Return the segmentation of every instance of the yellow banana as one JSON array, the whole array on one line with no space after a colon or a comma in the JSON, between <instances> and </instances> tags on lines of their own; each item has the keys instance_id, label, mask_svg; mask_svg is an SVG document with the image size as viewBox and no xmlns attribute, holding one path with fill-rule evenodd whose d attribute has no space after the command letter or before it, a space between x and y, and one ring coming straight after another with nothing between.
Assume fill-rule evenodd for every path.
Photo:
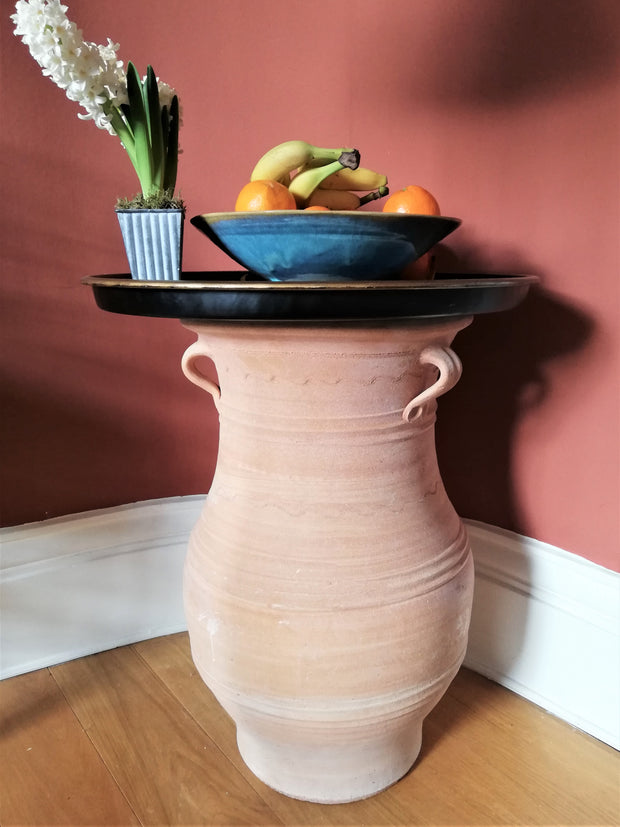
<instances>
[{"instance_id":1,"label":"yellow banana","mask_svg":"<svg viewBox=\"0 0 620 827\"><path fill-rule=\"evenodd\" d=\"M318 187L307 200L306 206L325 206L332 210L355 210L364 204L383 197L389 193L388 186L382 186L377 190L361 197L353 192L342 190L325 190Z\"/></svg>"},{"instance_id":2,"label":"yellow banana","mask_svg":"<svg viewBox=\"0 0 620 827\"><path fill-rule=\"evenodd\" d=\"M359 162L359 151L355 151L342 153L339 159L328 164L321 166L306 169L294 176L289 185L289 190L294 196L299 208L304 208L307 204L308 199L326 177L336 172L345 168L355 168Z\"/></svg>"},{"instance_id":3,"label":"yellow banana","mask_svg":"<svg viewBox=\"0 0 620 827\"><path fill-rule=\"evenodd\" d=\"M353 192L341 190L325 190L317 187L308 200L306 206L325 206L332 210L355 210L359 208L360 204L360 197Z\"/></svg>"},{"instance_id":4,"label":"yellow banana","mask_svg":"<svg viewBox=\"0 0 620 827\"><path fill-rule=\"evenodd\" d=\"M250 181L261 180L283 180L288 186L288 177L291 172L314 160L321 160L324 164L339 159L342 153L354 151L346 148L322 148L301 140L290 140L277 145L268 150L257 162L250 177Z\"/></svg>"},{"instance_id":5,"label":"yellow banana","mask_svg":"<svg viewBox=\"0 0 620 827\"><path fill-rule=\"evenodd\" d=\"M367 168L359 167L352 169L344 169L333 174L326 178L319 186L324 189L336 189L365 192L387 186L387 176ZM299 172L319 166L324 166L327 162L321 159L313 159L300 168Z\"/></svg>"},{"instance_id":6,"label":"yellow banana","mask_svg":"<svg viewBox=\"0 0 620 827\"><path fill-rule=\"evenodd\" d=\"M387 185L387 177L370 169L358 167L354 170L345 168L329 176L321 182L320 187L324 189L346 190L359 191L367 191L374 190Z\"/></svg>"}]
</instances>

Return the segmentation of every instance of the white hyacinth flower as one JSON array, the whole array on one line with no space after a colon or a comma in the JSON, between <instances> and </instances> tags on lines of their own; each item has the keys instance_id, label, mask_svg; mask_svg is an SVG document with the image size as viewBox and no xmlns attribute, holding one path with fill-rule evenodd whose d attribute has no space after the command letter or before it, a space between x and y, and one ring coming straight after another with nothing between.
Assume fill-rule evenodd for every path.
<instances>
[{"instance_id":1,"label":"white hyacinth flower","mask_svg":"<svg viewBox=\"0 0 620 827\"><path fill-rule=\"evenodd\" d=\"M66 15L68 7L57 0L18 0L15 5L16 11L11 17L15 25L14 33L22 39L41 68L44 75L50 77L57 86L64 90L69 99L80 104L84 111L77 115L82 119L92 119L99 128L107 130L111 134L117 134L110 123L109 107L127 103L127 89L124 65L117 55L119 45L108 38L107 44L99 45L84 40L81 30ZM162 81L159 85L161 105L169 106L175 91Z\"/></svg>"},{"instance_id":2,"label":"white hyacinth flower","mask_svg":"<svg viewBox=\"0 0 620 827\"><path fill-rule=\"evenodd\" d=\"M173 194L176 183L178 153L178 132L181 121L179 103L175 90L155 77L151 65L141 81L132 63L126 69L117 54L119 45L108 38L106 44L100 45L84 40L82 33L66 15L67 7L58 0L17 0L12 18L15 25L14 33L22 39L41 68L44 76L50 77L65 93L67 98L79 104L83 111L78 113L78 118L95 121L96 126L118 136L138 175L144 197L163 192ZM168 117L161 117L164 106Z\"/></svg>"}]
</instances>

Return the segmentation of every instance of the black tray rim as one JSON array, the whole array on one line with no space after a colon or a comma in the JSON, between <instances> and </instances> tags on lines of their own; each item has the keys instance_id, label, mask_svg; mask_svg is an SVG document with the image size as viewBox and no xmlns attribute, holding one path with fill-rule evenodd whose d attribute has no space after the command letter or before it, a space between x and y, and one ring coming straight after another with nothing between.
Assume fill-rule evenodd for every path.
<instances>
[{"instance_id":1,"label":"black tray rim","mask_svg":"<svg viewBox=\"0 0 620 827\"><path fill-rule=\"evenodd\" d=\"M537 284L541 280L537 275L523 274L476 275L472 274L437 274L434 280L377 280L341 281L288 281L274 282L261 279L243 271L213 271L213 275L229 275L235 278L209 279L203 280L198 277L210 273L203 271L195 274L187 273L188 278L175 281L142 280L132 279L130 273L97 275L83 277L80 282L86 286L119 287L130 289L149 289L171 291L206 291L279 292L291 291L305 293L309 291L334 292L364 292L371 290L404 292L464 288L477 289L481 287L491 287L496 288Z\"/></svg>"},{"instance_id":2,"label":"black tray rim","mask_svg":"<svg viewBox=\"0 0 620 827\"><path fill-rule=\"evenodd\" d=\"M104 310L127 315L148 316L161 318L293 322L347 319L414 318L465 316L511 309L522 301L531 287L541 280L534 275L439 274L436 280L424 281L270 282L245 271L197 271L178 281L142 281L131 279L130 274L112 274L84 277L81 283L92 288L97 305Z\"/></svg>"}]
</instances>

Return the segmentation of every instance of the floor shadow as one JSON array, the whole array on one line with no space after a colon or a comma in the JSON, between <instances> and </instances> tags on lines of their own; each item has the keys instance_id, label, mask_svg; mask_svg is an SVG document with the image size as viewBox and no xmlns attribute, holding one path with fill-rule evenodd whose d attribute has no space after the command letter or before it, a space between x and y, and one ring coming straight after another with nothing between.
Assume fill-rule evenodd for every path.
<instances>
[{"instance_id":1,"label":"floor shadow","mask_svg":"<svg viewBox=\"0 0 620 827\"><path fill-rule=\"evenodd\" d=\"M467 727L487 701L489 696L493 696L502 691L500 687L482 676L474 673L463 666L445 693L424 720L421 752L411 770L412 771L429 757L445 736L457 737L466 731ZM479 695L466 691L464 696L463 687L474 686L481 690Z\"/></svg>"},{"instance_id":2,"label":"floor shadow","mask_svg":"<svg viewBox=\"0 0 620 827\"><path fill-rule=\"evenodd\" d=\"M49 719L57 718L62 707L67 708L67 701L46 673L44 679L29 673L5 678L7 690L6 704L3 700L3 715L0 719L0 740L6 742L17 733L34 732L36 728L45 726ZM25 688L18 703L11 702L12 684ZM33 688L36 688L36 696L33 698ZM43 670L37 670L43 675Z\"/></svg>"}]
</instances>

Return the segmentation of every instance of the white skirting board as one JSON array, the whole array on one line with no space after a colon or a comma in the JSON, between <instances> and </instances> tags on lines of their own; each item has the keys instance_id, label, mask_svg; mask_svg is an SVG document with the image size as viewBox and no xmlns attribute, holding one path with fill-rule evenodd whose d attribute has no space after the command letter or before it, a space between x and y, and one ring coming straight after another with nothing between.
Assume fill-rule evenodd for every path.
<instances>
[{"instance_id":1,"label":"white skirting board","mask_svg":"<svg viewBox=\"0 0 620 827\"><path fill-rule=\"evenodd\" d=\"M156 500L65 517L1 530L0 679L134 642L186 629L182 600L182 569L188 538L205 499L204 495ZM466 665L616 748L620 748L620 575L553 546L481 523L466 520L476 565L476 586Z\"/></svg>"},{"instance_id":2,"label":"white skirting board","mask_svg":"<svg viewBox=\"0 0 620 827\"><path fill-rule=\"evenodd\" d=\"M190 531L197 520L204 500L204 496L156 500L78 514L1 530L0 601L0 679L142 640L185 630L186 626L182 598L182 569Z\"/></svg>"},{"instance_id":3,"label":"white skirting board","mask_svg":"<svg viewBox=\"0 0 620 827\"><path fill-rule=\"evenodd\" d=\"M551 545L482 523L466 520L474 557L476 574L473 611L465 665L503 685L568 722L620 750L620 574Z\"/></svg>"}]
</instances>

